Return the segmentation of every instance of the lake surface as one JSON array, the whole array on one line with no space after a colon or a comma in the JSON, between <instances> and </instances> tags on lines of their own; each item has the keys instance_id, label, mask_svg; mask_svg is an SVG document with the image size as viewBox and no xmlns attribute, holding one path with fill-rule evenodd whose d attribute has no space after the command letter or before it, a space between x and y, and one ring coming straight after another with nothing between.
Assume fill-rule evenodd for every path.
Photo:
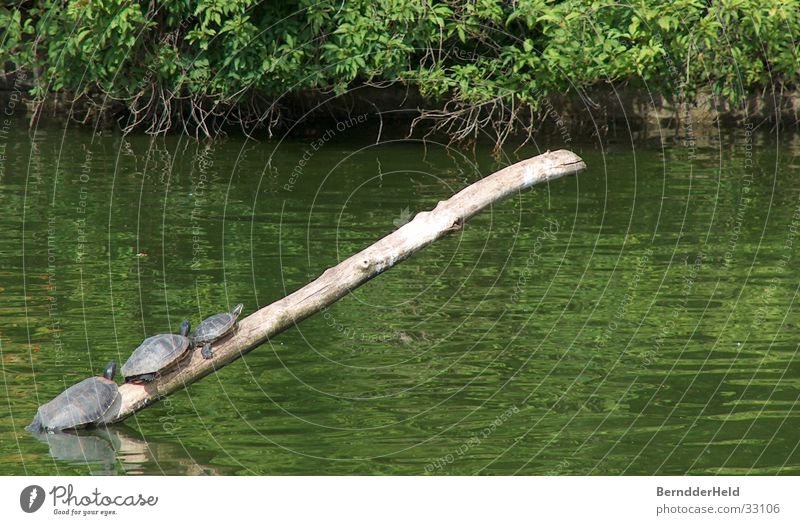
<instances>
[{"instance_id":1,"label":"lake surface","mask_svg":"<svg viewBox=\"0 0 800 525\"><path fill-rule=\"evenodd\" d=\"M490 156L491 147L463 149L403 140L376 142L374 134L348 128L289 140L250 141L234 137L212 142L44 128L28 132L26 122L17 122L7 136L0 174L0 351L1 357L0 472L14 474L800 474L800 376L798 294L800 202L800 137L738 132L690 143L669 131L652 141L608 140L569 145L589 165L588 171L521 194L472 219L463 230L436 243L322 312L209 377L109 429L44 437L24 431L39 405L81 379L101 373L107 360L123 362L146 336L168 331L243 302L246 315L294 290L469 183L515 161L563 146L556 141Z\"/></svg>"}]
</instances>

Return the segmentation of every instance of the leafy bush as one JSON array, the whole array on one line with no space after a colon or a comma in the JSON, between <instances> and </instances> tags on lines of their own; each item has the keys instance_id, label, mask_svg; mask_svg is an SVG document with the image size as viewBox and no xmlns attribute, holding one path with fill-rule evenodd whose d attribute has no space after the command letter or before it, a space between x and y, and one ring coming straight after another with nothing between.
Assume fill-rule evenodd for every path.
<instances>
[{"instance_id":1,"label":"leafy bush","mask_svg":"<svg viewBox=\"0 0 800 525\"><path fill-rule=\"evenodd\" d=\"M342 93L354 86L398 84L415 87L442 109L424 115L438 120L456 138L468 138L483 127L493 127L501 139L523 122L529 122L545 97L609 83L656 87L664 93L689 99L705 87L736 105L749 92L772 85L797 87L800 31L800 0L643 0L627 4L609 0L426 1L416 0L305 0L258 2L247 0L162 1L82 0L71 2L43 0L0 9L0 56L8 68L24 69L34 77L31 95L40 99L51 92L65 92L98 105L104 111L121 107L128 116L126 131L142 128L153 134L180 127L212 135L218 123L237 121L249 128L275 125L280 98L314 90Z\"/></svg>"}]
</instances>

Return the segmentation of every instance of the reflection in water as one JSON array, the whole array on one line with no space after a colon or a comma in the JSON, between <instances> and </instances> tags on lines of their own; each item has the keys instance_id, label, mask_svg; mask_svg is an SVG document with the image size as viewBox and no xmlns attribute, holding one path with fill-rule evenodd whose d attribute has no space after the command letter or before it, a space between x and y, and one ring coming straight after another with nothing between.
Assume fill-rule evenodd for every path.
<instances>
[{"instance_id":1,"label":"reflection in water","mask_svg":"<svg viewBox=\"0 0 800 525\"><path fill-rule=\"evenodd\" d=\"M116 475L116 452L119 444L113 440L113 434L98 430L92 431L84 431L45 433L32 433L37 439L49 446L50 456L57 460L73 465L87 465L90 474Z\"/></svg>"},{"instance_id":2,"label":"reflection in water","mask_svg":"<svg viewBox=\"0 0 800 525\"><path fill-rule=\"evenodd\" d=\"M132 430L121 424L115 426L85 430L49 433L30 433L39 441L48 445L50 456L69 465L88 468L88 473L95 475L137 474L154 472L153 465L168 465L170 474L190 475L217 474L217 470L210 466L199 464L186 449L171 442L146 441Z\"/></svg>"}]
</instances>

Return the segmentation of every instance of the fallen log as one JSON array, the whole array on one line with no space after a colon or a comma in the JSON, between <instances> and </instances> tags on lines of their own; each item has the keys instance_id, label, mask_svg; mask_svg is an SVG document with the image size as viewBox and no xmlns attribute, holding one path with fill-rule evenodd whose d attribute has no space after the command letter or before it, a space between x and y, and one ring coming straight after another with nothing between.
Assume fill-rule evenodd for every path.
<instances>
[{"instance_id":1,"label":"fallen log","mask_svg":"<svg viewBox=\"0 0 800 525\"><path fill-rule=\"evenodd\" d=\"M333 303L345 295L448 233L460 228L464 222L490 205L531 186L581 171L587 167L580 157L568 150L558 150L516 163L476 182L445 201L440 201L433 210L420 212L409 222L362 251L328 269L317 279L287 296L240 320L237 328L230 336L214 344L214 357L209 360L203 359L200 348L193 350L182 365L147 384L124 384L119 387L121 403L104 418L106 423L118 422L174 392L187 386L232 362L278 334Z\"/></svg>"}]
</instances>

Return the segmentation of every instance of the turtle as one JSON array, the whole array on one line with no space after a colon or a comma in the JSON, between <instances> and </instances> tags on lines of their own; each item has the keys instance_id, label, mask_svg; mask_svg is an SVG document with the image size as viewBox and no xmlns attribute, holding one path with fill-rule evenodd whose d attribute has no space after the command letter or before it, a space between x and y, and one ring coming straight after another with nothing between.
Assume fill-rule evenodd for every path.
<instances>
[{"instance_id":1,"label":"turtle","mask_svg":"<svg viewBox=\"0 0 800 525\"><path fill-rule=\"evenodd\" d=\"M36 415L31 423L26 429L32 432L58 431L81 428L92 425L98 425L105 422L105 417L113 413L113 407L120 405L121 399L117 384L114 380L117 366L116 362L112 360L105 368L103 376L88 378L70 387L49 402L39 407Z\"/></svg>"},{"instance_id":2,"label":"turtle","mask_svg":"<svg viewBox=\"0 0 800 525\"><path fill-rule=\"evenodd\" d=\"M232 331L236 325L236 321L243 309L243 304L240 303L235 306L231 312L219 313L207 318L200 323L190 337L192 341L193 346L202 346L202 358L209 359L213 358L212 343L220 339Z\"/></svg>"},{"instance_id":3,"label":"turtle","mask_svg":"<svg viewBox=\"0 0 800 525\"><path fill-rule=\"evenodd\" d=\"M151 382L161 373L179 361L187 352L190 347L190 340L188 336L190 325L189 320L183 320L179 334L161 334L147 338L137 347L122 367L121 371L126 383L138 383Z\"/></svg>"}]
</instances>

